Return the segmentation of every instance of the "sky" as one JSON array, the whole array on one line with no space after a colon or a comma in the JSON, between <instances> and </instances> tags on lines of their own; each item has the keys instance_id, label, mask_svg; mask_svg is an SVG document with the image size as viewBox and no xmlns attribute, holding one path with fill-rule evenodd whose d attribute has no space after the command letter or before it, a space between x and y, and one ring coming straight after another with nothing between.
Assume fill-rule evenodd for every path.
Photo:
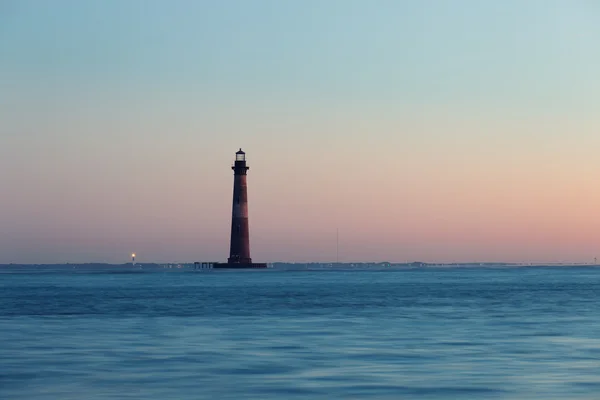
<instances>
[{"instance_id":1,"label":"sky","mask_svg":"<svg viewBox=\"0 0 600 400\"><path fill-rule=\"evenodd\" d=\"M342 261L511 262L592 262L600 253L600 113L600 3L593 0L428 0L228 0L224 1L90 0L2 0L0 10L0 263L127 262L134 251L139 262L225 261L228 255L234 154L241 146L247 154L251 255L255 262L314 262Z\"/></svg>"}]
</instances>

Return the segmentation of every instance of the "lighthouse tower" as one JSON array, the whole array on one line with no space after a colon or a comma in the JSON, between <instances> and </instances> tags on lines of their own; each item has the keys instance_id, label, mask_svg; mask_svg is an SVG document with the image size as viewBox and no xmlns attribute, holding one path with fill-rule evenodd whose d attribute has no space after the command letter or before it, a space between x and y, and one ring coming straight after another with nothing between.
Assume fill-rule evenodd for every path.
<instances>
[{"instance_id":1,"label":"lighthouse tower","mask_svg":"<svg viewBox=\"0 0 600 400\"><path fill-rule=\"evenodd\" d=\"M195 268L268 268L267 263L253 263L250 256L249 235L248 206L247 183L247 172L249 168L246 164L245 153L241 148L236 153L234 165L232 167L234 174L233 199L231 227L230 252L227 263L217 262L194 262Z\"/></svg>"},{"instance_id":2,"label":"lighthouse tower","mask_svg":"<svg viewBox=\"0 0 600 400\"><path fill-rule=\"evenodd\" d=\"M233 199L231 230L230 251L230 255L228 259L228 264L253 264L250 256L249 233L248 208L247 183L247 172L249 168L246 164L245 154L241 148L236 154L234 165L232 167L234 174Z\"/></svg>"}]
</instances>

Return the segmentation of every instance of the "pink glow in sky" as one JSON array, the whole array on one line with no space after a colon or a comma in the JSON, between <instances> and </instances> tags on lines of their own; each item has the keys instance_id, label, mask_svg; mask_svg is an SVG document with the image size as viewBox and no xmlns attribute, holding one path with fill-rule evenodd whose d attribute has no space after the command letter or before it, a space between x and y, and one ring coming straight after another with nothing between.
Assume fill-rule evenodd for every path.
<instances>
[{"instance_id":1,"label":"pink glow in sky","mask_svg":"<svg viewBox=\"0 0 600 400\"><path fill-rule=\"evenodd\" d=\"M14 3L0 19L0 227L0 263L127 262L134 251L138 261L219 261L228 256L233 176L230 167L238 147L247 151L251 248L254 261L334 261L338 229L340 261L423 261L590 262L600 254L600 185L600 116L600 47L599 8L588 2L505 2L497 4L470 1L440 2L434 10L418 2L383 2L376 9L369 1L280 3L239 2L237 8L209 2L147 5L141 12L136 2Z\"/></svg>"}]
</instances>

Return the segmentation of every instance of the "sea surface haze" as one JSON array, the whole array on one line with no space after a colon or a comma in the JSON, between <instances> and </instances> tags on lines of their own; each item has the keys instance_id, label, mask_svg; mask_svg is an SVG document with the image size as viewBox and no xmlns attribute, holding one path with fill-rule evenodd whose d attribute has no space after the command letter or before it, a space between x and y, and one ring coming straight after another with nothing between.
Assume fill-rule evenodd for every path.
<instances>
[{"instance_id":1,"label":"sea surface haze","mask_svg":"<svg viewBox=\"0 0 600 400\"><path fill-rule=\"evenodd\" d=\"M0 398L5 399L325 399L598 399L600 395L600 269L592 267L552 267L484 268L474 267L274 269L250 271L231 271L175 269L82 269L68 266L30 268L0 268Z\"/></svg>"}]
</instances>

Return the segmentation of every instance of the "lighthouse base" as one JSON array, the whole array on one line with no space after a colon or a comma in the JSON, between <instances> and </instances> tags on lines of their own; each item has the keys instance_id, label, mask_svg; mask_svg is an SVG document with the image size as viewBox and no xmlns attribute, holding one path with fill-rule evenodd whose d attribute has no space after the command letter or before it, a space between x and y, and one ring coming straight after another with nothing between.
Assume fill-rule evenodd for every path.
<instances>
[{"instance_id":1,"label":"lighthouse base","mask_svg":"<svg viewBox=\"0 0 600 400\"><path fill-rule=\"evenodd\" d=\"M267 264L265 263L215 263L212 268L219 269L239 269L260 268L267 268Z\"/></svg>"}]
</instances>

